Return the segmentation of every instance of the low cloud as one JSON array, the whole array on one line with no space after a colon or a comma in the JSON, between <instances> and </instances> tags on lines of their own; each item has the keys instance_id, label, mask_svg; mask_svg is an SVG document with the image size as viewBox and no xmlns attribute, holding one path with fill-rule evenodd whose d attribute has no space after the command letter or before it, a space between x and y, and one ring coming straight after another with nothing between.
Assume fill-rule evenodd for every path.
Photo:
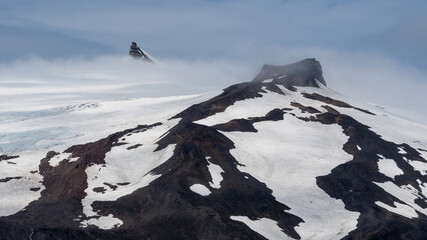
<instances>
[{"instance_id":1,"label":"low cloud","mask_svg":"<svg viewBox=\"0 0 427 240\"><path fill-rule=\"evenodd\" d=\"M200 93L221 89L231 84L249 80L256 73L256 69L249 66L251 64L240 64L226 60L210 61L184 61L176 59L162 59L156 64L145 63L130 57L116 56L101 56L91 59L84 59L78 58L52 61L35 58L23 61L18 61L11 64L0 65L0 111L12 111L79 103L77 102L107 100L129 98L172 96Z\"/></svg>"},{"instance_id":2,"label":"low cloud","mask_svg":"<svg viewBox=\"0 0 427 240\"><path fill-rule=\"evenodd\" d=\"M272 48L249 53L246 61L238 60L185 61L178 59L160 59L157 64L147 64L129 57L119 56L101 56L90 59L76 58L51 61L35 58L23 61L19 61L9 64L0 65L0 112L9 111L26 110L34 108L43 108L94 101L130 98L153 97L196 94L211 91L218 91L233 84L250 80L258 73L263 63L282 65L290 63L309 57L314 57L321 62L328 87L342 94L363 102L367 102L389 107L404 109L427 116L427 111L424 106L427 101L427 96L425 92L427 88L427 73L377 55L346 53L321 48L299 49Z\"/></svg>"}]
</instances>

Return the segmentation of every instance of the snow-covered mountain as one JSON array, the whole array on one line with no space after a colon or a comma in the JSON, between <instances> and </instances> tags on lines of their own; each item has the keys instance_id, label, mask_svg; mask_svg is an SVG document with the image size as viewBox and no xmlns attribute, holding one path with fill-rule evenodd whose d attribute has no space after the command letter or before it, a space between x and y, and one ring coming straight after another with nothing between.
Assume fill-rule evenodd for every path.
<instances>
[{"instance_id":1,"label":"snow-covered mountain","mask_svg":"<svg viewBox=\"0 0 427 240\"><path fill-rule=\"evenodd\" d=\"M427 125L390 113L385 109L349 99L327 88L320 63L313 59L306 60L286 66L265 65L259 75L252 81L233 85L220 92L189 96L99 102L45 110L2 114L0 129L0 239L427 239Z\"/></svg>"}]
</instances>

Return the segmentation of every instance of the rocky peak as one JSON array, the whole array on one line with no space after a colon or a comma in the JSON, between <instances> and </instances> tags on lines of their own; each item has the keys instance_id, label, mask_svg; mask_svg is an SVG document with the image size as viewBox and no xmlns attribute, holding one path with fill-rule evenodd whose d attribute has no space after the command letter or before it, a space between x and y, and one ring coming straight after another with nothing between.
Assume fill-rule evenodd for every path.
<instances>
[{"instance_id":1,"label":"rocky peak","mask_svg":"<svg viewBox=\"0 0 427 240\"><path fill-rule=\"evenodd\" d=\"M269 81L291 87L292 86L308 86L319 87L317 81L326 86L326 83L323 77L322 72L322 68L319 62L314 58L308 58L301 61L291 64L283 66L276 66L267 64L263 66L260 72L251 82L260 82Z\"/></svg>"},{"instance_id":2,"label":"rocky peak","mask_svg":"<svg viewBox=\"0 0 427 240\"><path fill-rule=\"evenodd\" d=\"M136 42L132 42L130 47L129 54L133 57L139 59L145 60L146 61L154 63L153 62L153 61L140 47L139 48Z\"/></svg>"}]
</instances>

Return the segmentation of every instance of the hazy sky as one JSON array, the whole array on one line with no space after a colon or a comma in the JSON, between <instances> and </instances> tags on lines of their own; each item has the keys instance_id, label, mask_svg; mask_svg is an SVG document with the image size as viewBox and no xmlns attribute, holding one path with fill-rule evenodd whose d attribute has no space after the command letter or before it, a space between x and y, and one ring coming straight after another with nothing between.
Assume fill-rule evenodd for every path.
<instances>
[{"instance_id":1,"label":"hazy sky","mask_svg":"<svg viewBox=\"0 0 427 240\"><path fill-rule=\"evenodd\" d=\"M211 0L121 1L106 0L78 1L27 0L17 1L0 0L0 67L5 69L12 65L18 74L21 68L31 68L35 58L55 65L60 61L89 61L101 55L126 56L131 41L135 41L151 54L160 59L180 60L188 64L227 61L238 64L238 73L242 72L241 64L247 64L248 69L265 63L284 64L307 57L315 57L322 63L329 86L348 95L359 96L364 100L404 107L427 102L426 94L427 44L427 1L397 1L393 0L373 1L349 1L327 0L306 1L256 0L215 1ZM397 100L396 94L414 91L410 99ZM255 73L259 69L252 69L249 74ZM14 74L9 70L8 77Z\"/></svg>"},{"instance_id":2,"label":"hazy sky","mask_svg":"<svg viewBox=\"0 0 427 240\"><path fill-rule=\"evenodd\" d=\"M340 1L336 0L296 1L270 0L248 1L249 0L223 1L192 0L184 1L175 0L157 1L114 1L110 0L72 1L31 0L9 1L0 0L1 57L3 61L24 57L30 54L46 57L67 57L73 55L92 56L101 53L121 53L126 51L130 41L136 41L153 54L160 57L174 57L198 59L249 56L253 53L261 54L277 47L286 48L300 48L313 47L330 48L347 52L359 51L374 52L420 68L427 68L427 18L427 1L396 1L392 0L376 1Z\"/></svg>"}]
</instances>

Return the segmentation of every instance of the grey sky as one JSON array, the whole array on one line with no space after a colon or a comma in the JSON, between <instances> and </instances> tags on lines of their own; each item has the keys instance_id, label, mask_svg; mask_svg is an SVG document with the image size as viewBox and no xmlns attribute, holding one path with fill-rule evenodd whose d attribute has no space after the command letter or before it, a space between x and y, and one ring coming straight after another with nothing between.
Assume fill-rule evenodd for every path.
<instances>
[{"instance_id":1,"label":"grey sky","mask_svg":"<svg viewBox=\"0 0 427 240\"><path fill-rule=\"evenodd\" d=\"M55 57L75 55L92 56L101 53L119 53L127 50L130 41L137 41L155 56L197 59L232 57L237 58L244 52L254 52L257 56L272 47L292 48L297 47L317 47L337 49L344 52L361 51L375 52L420 68L426 68L427 40L427 1L396 1L392 0L374 1L282 1L278 0L258 1L237 0L233 1L170 1L115 1L111 0L75 1L28 1L0 1L0 28L2 35L0 42L3 46L9 46L13 43L19 43L21 49L33 54L48 57ZM13 51L14 48L2 48L2 61L17 57L25 57L26 53L21 51ZM51 51L46 48L49 44L53 47Z\"/></svg>"},{"instance_id":2,"label":"grey sky","mask_svg":"<svg viewBox=\"0 0 427 240\"><path fill-rule=\"evenodd\" d=\"M100 55L126 55L131 41L135 41L151 54L160 59L173 59L185 62L186 70L191 63L207 64L224 60L231 64L237 64L237 73L231 79L242 73L241 63L247 68L248 76L256 72L263 63L284 64L307 57L315 57L322 62L329 87L351 96L358 96L364 100L417 110L427 101L425 94L427 83L427 14L427 1L368 0L354 1L323 0L311 1L253 0L215 1L211 0L121 1L106 0L78 1L24 0L20 1L0 0L0 67L7 68L12 64L17 73L22 68L34 69L29 65L37 61L31 60L26 62L29 57L40 57L46 70L35 69L31 74L44 73L39 77L46 76L50 60L52 66L65 59L95 59ZM395 98L400 93L411 94L411 99ZM221 81L221 88L232 82ZM378 91L378 87L384 87L383 91ZM217 66L218 71L225 68ZM83 66L85 62L74 66ZM196 83L192 79L188 84ZM14 73L7 71L8 76Z\"/></svg>"}]
</instances>

